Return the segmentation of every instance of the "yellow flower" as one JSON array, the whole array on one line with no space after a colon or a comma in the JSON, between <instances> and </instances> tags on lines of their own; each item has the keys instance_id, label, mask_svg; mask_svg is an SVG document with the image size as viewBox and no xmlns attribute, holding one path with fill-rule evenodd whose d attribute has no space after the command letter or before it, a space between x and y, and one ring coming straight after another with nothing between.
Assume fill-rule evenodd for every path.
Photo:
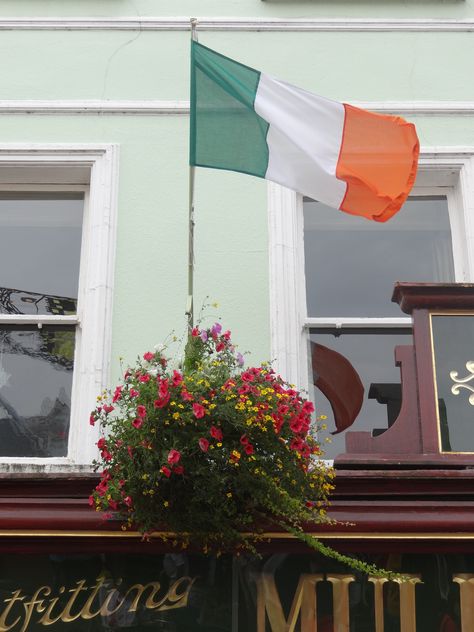
<instances>
[{"instance_id":1,"label":"yellow flower","mask_svg":"<svg viewBox=\"0 0 474 632\"><path fill-rule=\"evenodd\" d=\"M174 414L172 415L173 419L178 420L180 418L180 414L178 412L174 412L176 413L172 413Z\"/></svg>"},{"instance_id":2,"label":"yellow flower","mask_svg":"<svg viewBox=\"0 0 474 632\"><path fill-rule=\"evenodd\" d=\"M229 492L225 495L229 498L233 497L232 496L232 493L230 492Z\"/></svg>"},{"instance_id":3,"label":"yellow flower","mask_svg":"<svg viewBox=\"0 0 474 632\"><path fill-rule=\"evenodd\" d=\"M166 508L167 507L169 506L169 502L168 501L164 501L163 504Z\"/></svg>"},{"instance_id":4,"label":"yellow flower","mask_svg":"<svg viewBox=\"0 0 474 632\"><path fill-rule=\"evenodd\" d=\"M215 445L217 445L217 447L222 447L222 444L223 443L219 442Z\"/></svg>"}]
</instances>

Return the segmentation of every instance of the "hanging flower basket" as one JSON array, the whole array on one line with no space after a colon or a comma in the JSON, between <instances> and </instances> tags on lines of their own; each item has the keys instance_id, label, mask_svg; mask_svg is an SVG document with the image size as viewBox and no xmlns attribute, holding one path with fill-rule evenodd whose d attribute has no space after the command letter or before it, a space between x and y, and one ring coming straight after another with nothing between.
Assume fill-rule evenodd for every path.
<instances>
[{"instance_id":1,"label":"hanging flower basket","mask_svg":"<svg viewBox=\"0 0 474 632\"><path fill-rule=\"evenodd\" d=\"M180 368L173 368L161 351L147 352L134 367L127 370L120 385L114 391L99 397L98 406L90 415L90 424L100 424L103 434L97 443L101 457L95 464L102 476L88 502L98 511L111 512L121 520L125 529L139 529L145 535L164 528L180 546L197 548L205 552L254 552L259 533L255 525L264 524L286 530L316 550L372 574L388 574L331 549L303 531L303 523L330 522L326 514L334 473L320 458L322 451L317 438L318 424L314 416L314 406L267 365L245 368L243 358L231 342L231 335L217 323L209 329L194 328L188 340Z\"/></svg>"}]
</instances>

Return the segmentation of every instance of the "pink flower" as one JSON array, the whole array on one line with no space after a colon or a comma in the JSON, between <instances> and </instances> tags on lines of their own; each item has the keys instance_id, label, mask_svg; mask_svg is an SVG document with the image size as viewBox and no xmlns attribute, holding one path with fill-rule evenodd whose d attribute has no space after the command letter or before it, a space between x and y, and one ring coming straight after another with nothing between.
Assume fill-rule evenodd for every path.
<instances>
[{"instance_id":1,"label":"pink flower","mask_svg":"<svg viewBox=\"0 0 474 632\"><path fill-rule=\"evenodd\" d=\"M147 374L143 374L139 375L138 380L143 383L149 382L150 378L150 376L147 372Z\"/></svg>"},{"instance_id":2,"label":"pink flower","mask_svg":"<svg viewBox=\"0 0 474 632\"><path fill-rule=\"evenodd\" d=\"M113 400L112 400L114 403L120 399L123 386L117 386L114 393Z\"/></svg>"},{"instance_id":3,"label":"pink flower","mask_svg":"<svg viewBox=\"0 0 474 632\"><path fill-rule=\"evenodd\" d=\"M161 467L161 472L168 478L170 477L172 472L171 471L168 467L164 466Z\"/></svg>"},{"instance_id":4,"label":"pink flower","mask_svg":"<svg viewBox=\"0 0 474 632\"><path fill-rule=\"evenodd\" d=\"M136 428L139 429L143 424L143 418L139 417L137 417L132 421L132 425Z\"/></svg>"},{"instance_id":5,"label":"pink flower","mask_svg":"<svg viewBox=\"0 0 474 632\"><path fill-rule=\"evenodd\" d=\"M205 409L202 405L197 403L193 403L193 412L196 418L200 419L200 418L204 417L205 413Z\"/></svg>"},{"instance_id":6,"label":"pink flower","mask_svg":"<svg viewBox=\"0 0 474 632\"><path fill-rule=\"evenodd\" d=\"M138 397L140 393L136 390L133 388L131 388L129 392L130 397L133 398Z\"/></svg>"},{"instance_id":7,"label":"pink flower","mask_svg":"<svg viewBox=\"0 0 474 632\"><path fill-rule=\"evenodd\" d=\"M254 381L255 379L255 378L254 374L249 371L246 371L242 373L241 377L244 382Z\"/></svg>"},{"instance_id":8,"label":"pink flower","mask_svg":"<svg viewBox=\"0 0 474 632\"><path fill-rule=\"evenodd\" d=\"M249 443L249 440L245 434L243 434L240 438L240 443L245 446L246 445Z\"/></svg>"},{"instance_id":9,"label":"pink flower","mask_svg":"<svg viewBox=\"0 0 474 632\"><path fill-rule=\"evenodd\" d=\"M143 355L143 359L148 362L152 360L153 360L154 356L155 355L151 352L147 352Z\"/></svg>"},{"instance_id":10,"label":"pink flower","mask_svg":"<svg viewBox=\"0 0 474 632\"><path fill-rule=\"evenodd\" d=\"M127 451L129 455L130 458L133 459L133 448L131 446L127 446Z\"/></svg>"},{"instance_id":11,"label":"pink flower","mask_svg":"<svg viewBox=\"0 0 474 632\"><path fill-rule=\"evenodd\" d=\"M146 408L144 405L140 405L138 406L137 407L137 415L142 418L146 416Z\"/></svg>"},{"instance_id":12,"label":"pink flower","mask_svg":"<svg viewBox=\"0 0 474 632\"><path fill-rule=\"evenodd\" d=\"M168 455L167 460L169 464L177 464L179 461L181 457L181 453L177 450L175 449L171 449Z\"/></svg>"},{"instance_id":13,"label":"pink flower","mask_svg":"<svg viewBox=\"0 0 474 632\"><path fill-rule=\"evenodd\" d=\"M222 335L222 336L226 341L230 340L231 336L231 332L228 330L226 330Z\"/></svg>"},{"instance_id":14,"label":"pink flower","mask_svg":"<svg viewBox=\"0 0 474 632\"><path fill-rule=\"evenodd\" d=\"M175 370L173 372L173 376L172 381L174 386L177 386L181 384L183 380L183 376L182 375L179 371Z\"/></svg>"},{"instance_id":15,"label":"pink flower","mask_svg":"<svg viewBox=\"0 0 474 632\"><path fill-rule=\"evenodd\" d=\"M166 406L170 399L170 397L169 393L166 393L164 397L157 398L154 402L154 408L163 408Z\"/></svg>"},{"instance_id":16,"label":"pink flower","mask_svg":"<svg viewBox=\"0 0 474 632\"><path fill-rule=\"evenodd\" d=\"M94 498L92 495L90 496L89 497L88 502L90 506L94 506L95 503Z\"/></svg>"},{"instance_id":17,"label":"pink flower","mask_svg":"<svg viewBox=\"0 0 474 632\"><path fill-rule=\"evenodd\" d=\"M168 381L167 379L161 380L159 377L158 385L159 383L159 387L158 391L159 395L161 398L165 397L168 393Z\"/></svg>"},{"instance_id":18,"label":"pink flower","mask_svg":"<svg viewBox=\"0 0 474 632\"><path fill-rule=\"evenodd\" d=\"M302 412L306 414L310 414L310 413L314 412L315 409L313 403L309 401L305 401L302 408Z\"/></svg>"},{"instance_id":19,"label":"pink flower","mask_svg":"<svg viewBox=\"0 0 474 632\"><path fill-rule=\"evenodd\" d=\"M90 415L89 422L91 426L94 426L96 421L94 414L95 413L91 413Z\"/></svg>"},{"instance_id":20,"label":"pink flower","mask_svg":"<svg viewBox=\"0 0 474 632\"><path fill-rule=\"evenodd\" d=\"M214 338L221 333L222 329L222 327L220 323L216 322L212 327L211 330L211 334Z\"/></svg>"},{"instance_id":21,"label":"pink flower","mask_svg":"<svg viewBox=\"0 0 474 632\"><path fill-rule=\"evenodd\" d=\"M211 437L212 437L217 440L220 441L223 439L223 434L221 429L211 425L210 432Z\"/></svg>"},{"instance_id":22,"label":"pink flower","mask_svg":"<svg viewBox=\"0 0 474 632\"><path fill-rule=\"evenodd\" d=\"M124 499L124 502L127 507L132 507L133 503L132 498L130 496L126 496Z\"/></svg>"},{"instance_id":23,"label":"pink flower","mask_svg":"<svg viewBox=\"0 0 474 632\"><path fill-rule=\"evenodd\" d=\"M173 472L179 475L185 474L184 473L184 468L182 465L178 465L173 468Z\"/></svg>"},{"instance_id":24,"label":"pink flower","mask_svg":"<svg viewBox=\"0 0 474 632\"><path fill-rule=\"evenodd\" d=\"M188 391L184 390L181 392L181 396L184 401L192 401L193 399L193 397Z\"/></svg>"},{"instance_id":25,"label":"pink flower","mask_svg":"<svg viewBox=\"0 0 474 632\"><path fill-rule=\"evenodd\" d=\"M104 405L103 408L104 412L107 414L111 413L114 410L114 406L110 405Z\"/></svg>"},{"instance_id":26,"label":"pink flower","mask_svg":"<svg viewBox=\"0 0 474 632\"><path fill-rule=\"evenodd\" d=\"M198 442L199 444L200 449L204 452L207 452L209 447L209 442L208 440L204 438L200 438Z\"/></svg>"}]
</instances>

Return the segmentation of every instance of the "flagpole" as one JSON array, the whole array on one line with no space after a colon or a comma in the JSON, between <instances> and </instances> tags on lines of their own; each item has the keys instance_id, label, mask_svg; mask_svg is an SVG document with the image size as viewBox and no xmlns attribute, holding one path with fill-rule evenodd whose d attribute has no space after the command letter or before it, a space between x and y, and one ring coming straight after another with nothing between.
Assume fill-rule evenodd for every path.
<instances>
[{"instance_id":1,"label":"flagpole","mask_svg":"<svg viewBox=\"0 0 474 632\"><path fill-rule=\"evenodd\" d=\"M195 167L190 164L189 171L189 211L188 246L188 295L186 313L188 324L188 330L191 331L194 325L194 306L193 302L194 286L194 228L195 224L194 219L194 200L195 178ZM191 36L191 41L197 41L197 35L196 31L197 23L197 18L190 18Z\"/></svg>"}]
</instances>

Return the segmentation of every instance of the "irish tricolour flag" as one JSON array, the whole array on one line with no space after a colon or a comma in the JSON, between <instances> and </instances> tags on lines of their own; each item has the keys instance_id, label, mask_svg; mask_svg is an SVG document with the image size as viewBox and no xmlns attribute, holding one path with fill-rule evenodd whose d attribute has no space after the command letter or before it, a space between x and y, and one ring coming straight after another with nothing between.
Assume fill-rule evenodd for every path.
<instances>
[{"instance_id":1,"label":"irish tricolour flag","mask_svg":"<svg viewBox=\"0 0 474 632\"><path fill-rule=\"evenodd\" d=\"M411 190L416 174L419 145L414 125L399 117L376 114L315 95L241 64L193 41L191 67L191 108L190 165L237 171L271 180L337 209L378 221L385 221L399 210Z\"/></svg>"}]
</instances>

